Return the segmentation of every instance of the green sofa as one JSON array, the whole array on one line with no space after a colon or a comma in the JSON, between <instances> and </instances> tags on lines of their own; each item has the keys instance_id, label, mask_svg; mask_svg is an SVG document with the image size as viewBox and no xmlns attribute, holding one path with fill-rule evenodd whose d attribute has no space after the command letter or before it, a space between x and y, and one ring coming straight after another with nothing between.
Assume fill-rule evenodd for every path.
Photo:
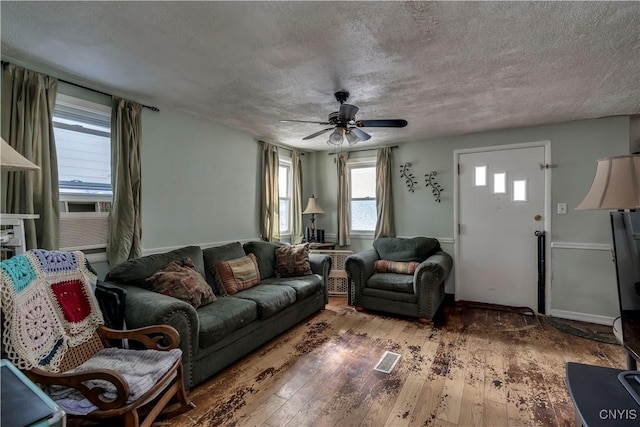
<instances>
[{"instance_id":1,"label":"green sofa","mask_svg":"<svg viewBox=\"0 0 640 427\"><path fill-rule=\"evenodd\" d=\"M351 302L358 310L368 309L415 317L422 323L430 323L445 297L445 284L453 265L452 257L442 250L437 239L424 237L406 238L393 238L386 237L376 239L373 244L373 248L350 256L345 259L345 269L351 282ZM413 274L401 274L390 272L376 272L375 262L380 260L399 262L414 262L419 263Z\"/></svg>"},{"instance_id":2,"label":"green sofa","mask_svg":"<svg viewBox=\"0 0 640 427\"><path fill-rule=\"evenodd\" d=\"M127 328L131 329L155 324L169 324L179 332L186 387L190 388L204 381L231 364L324 307L328 303L327 280L331 264L330 256L311 253L309 257L313 275L282 278L275 277L275 249L280 243L252 241L243 245L239 242L203 249L197 246L191 246L160 254L151 255L128 261L113 268L105 278L106 282L125 288L127 292L125 314ZM146 289L145 280L172 261L191 258L199 272L213 289L217 300L196 310L187 302ZM212 273L213 266L218 262L239 258L252 252L256 256L261 279L261 284L231 296L221 296Z\"/></svg>"}]
</instances>

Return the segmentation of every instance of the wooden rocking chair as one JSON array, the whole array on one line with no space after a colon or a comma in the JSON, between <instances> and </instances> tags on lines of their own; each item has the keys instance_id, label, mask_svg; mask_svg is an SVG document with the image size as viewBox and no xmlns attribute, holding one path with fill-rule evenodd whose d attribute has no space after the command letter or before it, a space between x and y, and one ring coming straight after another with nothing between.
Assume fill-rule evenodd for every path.
<instances>
[{"instance_id":1,"label":"wooden rocking chair","mask_svg":"<svg viewBox=\"0 0 640 427\"><path fill-rule=\"evenodd\" d=\"M185 392L178 332L168 324L124 331L106 328L90 285L96 281L81 252L66 253L35 250L0 263L2 306L4 320L3 343L10 359L35 383L45 386L45 391L64 409L68 416L96 420L118 417L123 418L125 427L150 426L156 418L169 418L195 408ZM121 349L112 345L124 339L140 344L148 350ZM77 339L83 328L87 331L81 339ZM39 355L35 362L32 353L37 350Z\"/></svg>"}]
</instances>

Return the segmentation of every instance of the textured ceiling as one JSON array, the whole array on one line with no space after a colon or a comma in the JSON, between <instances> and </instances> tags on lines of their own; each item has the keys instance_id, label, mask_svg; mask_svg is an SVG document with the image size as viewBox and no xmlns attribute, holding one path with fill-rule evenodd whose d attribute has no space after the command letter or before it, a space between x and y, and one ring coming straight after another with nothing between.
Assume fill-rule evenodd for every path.
<instances>
[{"instance_id":1,"label":"textured ceiling","mask_svg":"<svg viewBox=\"0 0 640 427\"><path fill-rule=\"evenodd\" d=\"M349 102L360 107L357 119L404 118L410 123L405 129L367 128L373 139L357 144L361 147L420 140L431 137L599 117L640 113L640 2L206 2L0 2L2 57L55 71L61 77L150 104L183 110L250 133L261 139L313 150L328 149L326 135L304 142L302 137L322 129L321 125L279 123L279 119L323 120L339 106L332 93L343 88L351 92Z\"/></svg>"}]
</instances>

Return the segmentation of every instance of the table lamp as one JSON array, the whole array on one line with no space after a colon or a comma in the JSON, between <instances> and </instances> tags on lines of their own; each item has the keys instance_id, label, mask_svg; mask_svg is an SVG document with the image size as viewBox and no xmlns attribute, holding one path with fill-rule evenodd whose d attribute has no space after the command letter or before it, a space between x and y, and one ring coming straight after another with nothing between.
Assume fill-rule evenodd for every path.
<instances>
[{"instance_id":1,"label":"table lamp","mask_svg":"<svg viewBox=\"0 0 640 427\"><path fill-rule=\"evenodd\" d=\"M639 292L640 266L639 244L640 238L637 229L637 215L636 210L640 208L640 155L633 154L606 158L598 160L595 176L592 185L584 199L576 209L581 210L610 210L610 220L612 232L613 251L620 308L623 342L627 352L627 364L632 370L621 373L618 378L634 399L640 404L640 396L630 384L640 380L640 373L635 370L636 364L634 357L640 357L640 317L640 296ZM634 379L631 383L628 378Z\"/></svg>"},{"instance_id":2,"label":"table lamp","mask_svg":"<svg viewBox=\"0 0 640 427\"><path fill-rule=\"evenodd\" d=\"M313 194L312 197L308 199L308 203L305 209L301 214L311 214L311 235L309 240L313 242L316 238L315 221L315 214L325 214L324 210L320 206L318 200Z\"/></svg>"},{"instance_id":3,"label":"table lamp","mask_svg":"<svg viewBox=\"0 0 640 427\"><path fill-rule=\"evenodd\" d=\"M0 151L0 171L36 170L41 168L21 155L2 138L0 138L1 142Z\"/></svg>"}]
</instances>

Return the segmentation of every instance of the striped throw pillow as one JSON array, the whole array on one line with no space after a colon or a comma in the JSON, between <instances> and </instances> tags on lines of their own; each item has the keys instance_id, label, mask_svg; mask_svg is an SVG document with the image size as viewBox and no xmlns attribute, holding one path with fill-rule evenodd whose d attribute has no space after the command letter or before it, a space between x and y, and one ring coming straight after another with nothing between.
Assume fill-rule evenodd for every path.
<instances>
[{"instance_id":1,"label":"striped throw pillow","mask_svg":"<svg viewBox=\"0 0 640 427\"><path fill-rule=\"evenodd\" d=\"M377 260L374 264L374 268L377 273L392 273L413 275L415 271L419 264L418 262L404 262L384 260Z\"/></svg>"},{"instance_id":2,"label":"striped throw pillow","mask_svg":"<svg viewBox=\"0 0 640 427\"><path fill-rule=\"evenodd\" d=\"M260 284L260 276L257 261L255 255L249 254L248 256L226 261L222 261L215 264L213 272L220 291L224 295L233 295L240 291L253 287Z\"/></svg>"}]
</instances>

